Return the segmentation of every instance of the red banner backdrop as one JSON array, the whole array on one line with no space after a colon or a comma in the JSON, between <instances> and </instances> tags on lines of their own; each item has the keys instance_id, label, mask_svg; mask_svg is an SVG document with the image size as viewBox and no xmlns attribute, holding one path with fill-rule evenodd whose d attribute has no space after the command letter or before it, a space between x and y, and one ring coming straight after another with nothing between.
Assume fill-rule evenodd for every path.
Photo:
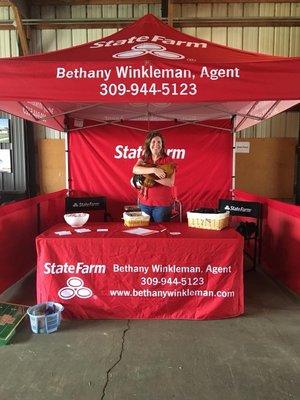
<instances>
[{"instance_id":1,"label":"red banner backdrop","mask_svg":"<svg viewBox=\"0 0 300 400\"><path fill-rule=\"evenodd\" d=\"M128 127L128 122L122 126L109 125L70 132L69 142L71 189L85 192L91 195L102 195L108 197L108 208L114 218L119 219L125 204L136 204L137 192L130 184L133 166L142 153L142 147L146 134L149 129L146 122L129 123L132 127ZM177 165L176 182L178 197L182 202L184 211L199 207L216 207L220 198L229 196L231 186L232 164L232 135L230 131L230 121L225 120L206 121L206 126L216 126L216 128L194 125L179 126L180 124L170 126L170 122L151 122L151 130L160 129L165 138L168 153Z\"/></svg>"},{"instance_id":2,"label":"red banner backdrop","mask_svg":"<svg viewBox=\"0 0 300 400\"><path fill-rule=\"evenodd\" d=\"M298 206L283 203L260 196L240 191L236 191L236 198L242 200L260 202L263 204L263 218L262 255L262 266L267 272L294 292L300 295L300 271L299 267L300 253L300 210Z\"/></svg>"},{"instance_id":3,"label":"red banner backdrop","mask_svg":"<svg viewBox=\"0 0 300 400\"><path fill-rule=\"evenodd\" d=\"M1 243L0 262L0 293L2 292L21 278L27 273L34 268L36 262L35 239L37 234L58 222L63 220L64 208L64 199L67 191L63 190L57 192L1 206L0 211L0 239Z\"/></svg>"}]
</instances>

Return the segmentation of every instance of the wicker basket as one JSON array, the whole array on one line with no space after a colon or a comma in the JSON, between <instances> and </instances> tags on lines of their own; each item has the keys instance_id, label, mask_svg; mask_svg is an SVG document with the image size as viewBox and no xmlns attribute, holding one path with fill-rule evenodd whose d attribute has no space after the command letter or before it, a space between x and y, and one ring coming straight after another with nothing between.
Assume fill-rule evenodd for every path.
<instances>
[{"instance_id":1,"label":"wicker basket","mask_svg":"<svg viewBox=\"0 0 300 400\"><path fill-rule=\"evenodd\" d=\"M200 229L217 230L221 230L226 227L228 226L229 220L229 211L222 213L211 214L207 213L187 212L188 224L189 227L199 228Z\"/></svg>"},{"instance_id":2,"label":"wicker basket","mask_svg":"<svg viewBox=\"0 0 300 400\"><path fill-rule=\"evenodd\" d=\"M123 215L124 225L130 227L144 226L148 226L150 222L150 217L149 215L145 213L140 211L141 212L124 212Z\"/></svg>"}]
</instances>

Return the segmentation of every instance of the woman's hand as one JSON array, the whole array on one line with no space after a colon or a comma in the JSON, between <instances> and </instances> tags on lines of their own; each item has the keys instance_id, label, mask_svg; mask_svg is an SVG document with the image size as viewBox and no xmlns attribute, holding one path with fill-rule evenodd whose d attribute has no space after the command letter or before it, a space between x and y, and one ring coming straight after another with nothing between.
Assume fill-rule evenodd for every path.
<instances>
[{"instance_id":1,"label":"woman's hand","mask_svg":"<svg viewBox=\"0 0 300 400\"><path fill-rule=\"evenodd\" d=\"M162 179L166 177L166 174L163 169L156 167L154 167L152 173L156 175L159 179Z\"/></svg>"},{"instance_id":2,"label":"woman's hand","mask_svg":"<svg viewBox=\"0 0 300 400\"><path fill-rule=\"evenodd\" d=\"M173 187L175 182L175 170L172 175L170 176L172 177L161 178L163 179L155 180L155 181L161 185L169 187Z\"/></svg>"}]
</instances>

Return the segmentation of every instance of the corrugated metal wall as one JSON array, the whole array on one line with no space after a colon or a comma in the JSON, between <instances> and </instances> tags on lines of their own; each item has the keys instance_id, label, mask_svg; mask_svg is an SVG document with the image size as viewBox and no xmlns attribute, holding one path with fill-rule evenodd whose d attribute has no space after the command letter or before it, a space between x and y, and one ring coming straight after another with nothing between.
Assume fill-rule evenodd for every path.
<instances>
[{"instance_id":1,"label":"corrugated metal wall","mask_svg":"<svg viewBox=\"0 0 300 400\"><path fill-rule=\"evenodd\" d=\"M12 173L0 173L0 191L11 191L26 192L26 178L25 155L24 128L24 122L22 119L0 112L0 118L10 118L10 134L13 145L4 143L0 144L1 149L11 149ZM18 56L18 49L17 44L16 33L15 29L10 31L0 31L0 57L7 57ZM10 9L7 7L0 7L0 19L6 20L12 18L9 13Z\"/></svg>"},{"instance_id":2,"label":"corrugated metal wall","mask_svg":"<svg viewBox=\"0 0 300 400\"><path fill-rule=\"evenodd\" d=\"M183 28L183 32L218 43L246 50L284 56L300 56L300 27L222 27L208 28ZM174 17L224 18L237 17L251 18L258 17L283 17L300 16L300 3L203 3L174 4ZM31 12L32 18L40 18L44 19L55 18L138 18L149 12L161 17L161 4L146 4L134 5L97 5L75 6L50 6L32 7ZM50 51L84 43L114 33L117 29L59 29L37 30L33 29L30 46L33 53ZM298 137L300 119L299 112L287 112L275 117L241 133L240 137ZM0 31L1 48L3 41L8 55L14 54L12 49L15 45L15 32ZM37 127L36 132L37 138L61 138L65 135L53 130ZM0 8L0 18L6 12L8 17L8 8Z\"/></svg>"},{"instance_id":3,"label":"corrugated metal wall","mask_svg":"<svg viewBox=\"0 0 300 400\"><path fill-rule=\"evenodd\" d=\"M9 57L18 56L17 36L15 30L1 30L0 33L0 57ZM8 7L0 7L0 19L3 20L13 19L13 17L10 13L10 8Z\"/></svg>"}]
</instances>

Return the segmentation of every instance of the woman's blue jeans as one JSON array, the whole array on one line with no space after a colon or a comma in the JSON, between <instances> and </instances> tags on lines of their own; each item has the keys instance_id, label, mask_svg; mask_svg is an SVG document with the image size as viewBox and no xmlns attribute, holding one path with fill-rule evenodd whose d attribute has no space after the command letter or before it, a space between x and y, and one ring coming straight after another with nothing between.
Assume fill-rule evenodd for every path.
<instances>
[{"instance_id":1,"label":"woman's blue jeans","mask_svg":"<svg viewBox=\"0 0 300 400\"><path fill-rule=\"evenodd\" d=\"M145 212L146 214L150 215L150 216L151 221L158 222L166 222L170 221L171 215L171 211L172 207L170 206L151 206L140 204L141 211Z\"/></svg>"}]
</instances>

